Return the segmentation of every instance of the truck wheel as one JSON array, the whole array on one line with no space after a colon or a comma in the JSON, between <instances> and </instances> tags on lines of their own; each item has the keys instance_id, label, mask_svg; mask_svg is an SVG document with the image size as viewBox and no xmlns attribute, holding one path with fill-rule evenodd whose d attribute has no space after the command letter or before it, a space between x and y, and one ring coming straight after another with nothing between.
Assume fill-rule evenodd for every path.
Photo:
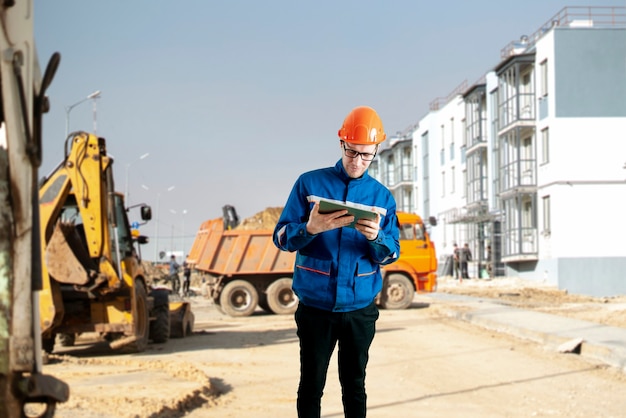
<instances>
[{"instance_id":1,"label":"truck wheel","mask_svg":"<svg viewBox=\"0 0 626 418\"><path fill-rule=\"evenodd\" d=\"M405 276L401 274L391 274L386 277L383 283L383 288L380 300L382 308L391 310L406 309L411 305L415 291L412 282Z\"/></svg>"},{"instance_id":2,"label":"truck wheel","mask_svg":"<svg viewBox=\"0 0 626 418\"><path fill-rule=\"evenodd\" d=\"M273 313L280 315L287 314L291 314L295 312L298 304L298 301L292 289L292 278L281 278L271 283L267 289L267 302L270 309Z\"/></svg>"},{"instance_id":3,"label":"truck wheel","mask_svg":"<svg viewBox=\"0 0 626 418\"><path fill-rule=\"evenodd\" d=\"M220 305L223 311L230 316L235 317L240 317L249 316L253 313L257 306L259 297L256 288L249 282L242 280L235 280L225 285L220 295Z\"/></svg>"}]
</instances>

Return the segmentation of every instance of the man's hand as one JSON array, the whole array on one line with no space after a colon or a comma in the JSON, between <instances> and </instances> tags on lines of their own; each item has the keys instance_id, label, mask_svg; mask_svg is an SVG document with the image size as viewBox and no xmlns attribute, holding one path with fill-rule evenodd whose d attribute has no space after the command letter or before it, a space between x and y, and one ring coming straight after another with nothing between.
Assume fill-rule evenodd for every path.
<instances>
[{"instance_id":1,"label":"man's hand","mask_svg":"<svg viewBox=\"0 0 626 418\"><path fill-rule=\"evenodd\" d=\"M378 237L378 233L380 228L380 215L381 214L377 213L376 220L363 219L359 219L355 225L355 228L365 236L369 241L373 241Z\"/></svg>"},{"instance_id":2,"label":"man's hand","mask_svg":"<svg viewBox=\"0 0 626 418\"><path fill-rule=\"evenodd\" d=\"M324 214L319 213L319 202L315 202L314 206L310 213L306 228L307 232L314 235L323 232L343 227L351 224L354 220L354 216L348 215L348 210L342 210Z\"/></svg>"}]
</instances>

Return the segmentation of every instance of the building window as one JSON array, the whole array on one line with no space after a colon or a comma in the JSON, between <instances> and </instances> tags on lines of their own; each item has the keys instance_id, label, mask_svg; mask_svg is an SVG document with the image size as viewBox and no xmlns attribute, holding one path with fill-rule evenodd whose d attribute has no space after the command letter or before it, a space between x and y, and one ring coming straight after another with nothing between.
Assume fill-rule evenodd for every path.
<instances>
[{"instance_id":1,"label":"building window","mask_svg":"<svg viewBox=\"0 0 626 418\"><path fill-rule=\"evenodd\" d=\"M535 114L534 110L535 106L534 99L535 101L532 68L529 68L525 73L521 74L521 82L519 90L520 110L519 118L525 120L531 120L535 118Z\"/></svg>"},{"instance_id":2,"label":"building window","mask_svg":"<svg viewBox=\"0 0 626 418\"><path fill-rule=\"evenodd\" d=\"M451 182L450 193L453 194L455 193L455 168L454 166L450 168L451 174L450 173L451 178L450 180Z\"/></svg>"},{"instance_id":3,"label":"building window","mask_svg":"<svg viewBox=\"0 0 626 418\"><path fill-rule=\"evenodd\" d=\"M542 148L541 163L545 164L549 162L549 128L545 128L541 130L541 150Z\"/></svg>"},{"instance_id":4,"label":"building window","mask_svg":"<svg viewBox=\"0 0 626 418\"><path fill-rule=\"evenodd\" d=\"M454 160L455 145L454 130L454 118L450 118L450 144L449 148L450 160Z\"/></svg>"},{"instance_id":5,"label":"building window","mask_svg":"<svg viewBox=\"0 0 626 418\"><path fill-rule=\"evenodd\" d=\"M526 137L521 140L520 153L520 164L522 176L520 184L527 185L536 185L536 179L535 166L536 162L535 153L535 149L533 145L532 137Z\"/></svg>"},{"instance_id":6,"label":"building window","mask_svg":"<svg viewBox=\"0 0 626 418\"><path fill-rule=\"evenodd\" d=\"M445 163L445 138L444 133L445 135L445 129L444 125L441 125L441 145L440 156L441 162L440 160L441 165L444 165Z\"/></svg>"},{"instance_id":7,"label":"building window","mask_svg":"<svg viewBox=\"0 0 626 418\"><path fill-rule=\"evenodd\" d=\"M413 213L412 197L412 193L410 189L404 189L403 188L401 197L402 195L401 203L402 211L411 213L412 211Z\"/></svg>"},{"instance_id":8,"label":"building window","mask_svg":"<svg viewBox=\"0 0 626 418\"><path fill-rule=\"evenodd\" d=\"M401 166L400 181L412 181L411 172L412 161L412 157L411 148L407 146L407 147L403 148L401 152Z\"/></svg>"},{"instance_id":9,"label":"building window","mask_svg":"<svg viewBox=\"0 0 626 418\"><path fill-rule=\"evenodd\" d=\"M545 236L549 236L551 232L550 217L550 196L548 195L549 196L544 196L542 199L543 215L543 235Z\"/></svg>"},{"instance_id":10,"label":"building window","mask_svg":"<svg viewBox=\"0 0 626 418\"><path fill-rule=\"evenodd\" d=\"M521 212L522 220L522 253L537 253L537 245L536 238L537 230L536 221L535 204L533 204L533 199L527 198L522 201L522 214Z\"/></svg>"},{"instance_id":11,"label":"building window","mask_svg":"<svg viewBox=\"0 0 626 418\"><path fill-rule=\"evenodd\" d=\"M441 176L442 174L441 181L441 197L445 197L445 190L446 180L445 171L442 171Z\"/></svg>"},{"instance_id":12,"label":"building window","mask_svg":"<svg viewBox=\"0 0 626 418\"><path fill-rule=\"evenodd\" d=\"M396 174L395 160L393 155L390 155L387 160L386 175L387 173L387 182L386 182L389 187L391 187L395 186L396 182L395 174Z\"/></svg>"}]
</instances>

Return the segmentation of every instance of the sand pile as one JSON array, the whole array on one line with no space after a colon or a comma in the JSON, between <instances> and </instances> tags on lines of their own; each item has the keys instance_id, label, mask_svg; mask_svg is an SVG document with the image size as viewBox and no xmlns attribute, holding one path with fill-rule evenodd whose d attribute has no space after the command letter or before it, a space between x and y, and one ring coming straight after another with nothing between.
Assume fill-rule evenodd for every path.
<instances>
[{"instance_id":1,"label":"sand pile","mask_svg":"<svg viewBox=\"0 0 626 418\"><path fill-rule=\"evenodd\" d=\"M270 229L274 229L281 214L284 207L268 207L263 211L259 212L251 217L245 219L234 229L239 230L247 230Z\"/></svg>"}]
</instances>

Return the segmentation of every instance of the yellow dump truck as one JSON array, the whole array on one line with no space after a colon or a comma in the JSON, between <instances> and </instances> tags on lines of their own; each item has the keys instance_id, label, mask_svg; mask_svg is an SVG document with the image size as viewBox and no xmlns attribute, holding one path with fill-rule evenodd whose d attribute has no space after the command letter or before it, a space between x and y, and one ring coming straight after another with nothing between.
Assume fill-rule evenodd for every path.
<instances>
[{"instance_id":1,"label":"yellow dump truck","mask_svg":"<svg viewBox=\"0 0 626 418\"><path fill-rule=\"evenodd\" d=\"M237 229L226 216L206 221L201 224L189 254L187 261L202 277L211 297L224 313L233 316L247 316L252 314L258 306L269 313L282 314L293 313L297 306L297 299L291 288L295 258L295 254L278 250L272 240L273 229ZM420 216L406 213L399 213L401 259L383 268L384 286L377 303L384 309L405 309L411 305L415 292L431 292L437 289L437 261L435 247Z\"/></svg>"}]
</instances>

